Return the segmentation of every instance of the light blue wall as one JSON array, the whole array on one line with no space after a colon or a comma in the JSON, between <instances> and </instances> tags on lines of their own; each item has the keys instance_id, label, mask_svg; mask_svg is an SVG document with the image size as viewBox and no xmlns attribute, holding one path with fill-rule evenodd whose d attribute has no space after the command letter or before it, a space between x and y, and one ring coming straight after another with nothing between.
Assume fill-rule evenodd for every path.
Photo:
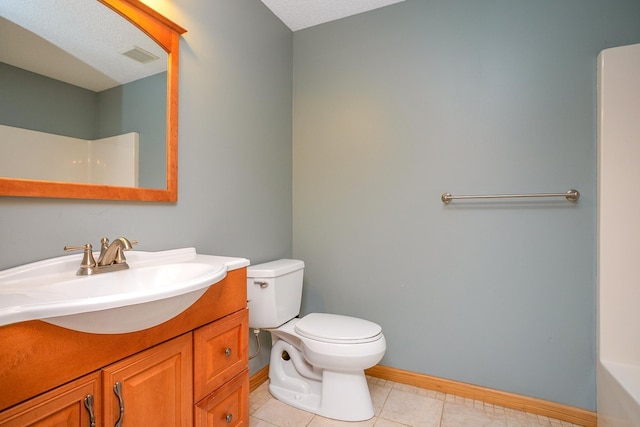
<instances>
[{"instance_id":1,"label":"light blue wall","mask_svg":"<svg viewBox=\"0 0 640 427\"><path fill-rule=\"evenodd\" d=\"M181 42L179 110L179 196L176 204L16 198L0 197L0 269L63 254L63 245L91 242L95 245L103 235L112 238L122 235L139 240L138 250L154 250L194 246L202 253L246 257L255 262L292 256L292 172L291 135L292 101L292 33L258 0L171 0L161 12L188 30Z\"/></svg>"},{"instance_id":2,"label":"light blue wall","mask_svg":"<svg viewBox=\"0 0 640 427\"><path fill-rule=\"evenodd\" d=\"M96 139L97 110L97 96L95 92L72 85L31 72L0 62L0 124L27 129L85 139Z\"/></svg>"},{"instance_id":3,"label":"light blue wall","mask_svg":"<svg viewBox=\"0 0 640 427\"><path fill-rule=\"evenodd\" d=\"M98 93L97 100L98 117L97 126L97 137L102 138L132 132L139 132L139 186L145 188L165 188L166 184L166 102L167 72L160 73L104 91Z\"/></svg>"},{"instance_id":4,"label":"light blue wall","mask_svg":"<svg viewBox=\"0 0 640 427\"><path fill-rule=\"evenodd\" d=\"M294 256L306 262L303 312L323 311L360 316L381 324L389 348L381 364L595 410L595 315L596 54L605 47L640 42L640 3L634 0L542 0L409 0L389 7L294 33ZM466 194L561 192L576 187L582 194L577 204L560 201L457 202L445 207L440 200L441 193Z\"/></svg>"}]
</instances>

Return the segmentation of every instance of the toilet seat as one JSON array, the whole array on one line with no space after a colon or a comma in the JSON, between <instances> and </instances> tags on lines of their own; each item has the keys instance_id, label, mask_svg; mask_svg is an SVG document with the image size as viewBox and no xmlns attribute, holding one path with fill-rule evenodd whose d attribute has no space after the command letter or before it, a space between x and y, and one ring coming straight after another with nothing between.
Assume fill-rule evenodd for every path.
<instances>
[{"instance_id":1,"label":"toilet seat","mask_svg":"<svg viewBox=\"0 0 640 427\"><path fill-rule=\"evenodd\" d=\"M375 323L363 319L347 316L323 313L310 313L295 323L295 332L303 337L321 342L343 344L355 344L372 342L380 339L382 335L382 328Z\"/></svg>"}]
</instances>

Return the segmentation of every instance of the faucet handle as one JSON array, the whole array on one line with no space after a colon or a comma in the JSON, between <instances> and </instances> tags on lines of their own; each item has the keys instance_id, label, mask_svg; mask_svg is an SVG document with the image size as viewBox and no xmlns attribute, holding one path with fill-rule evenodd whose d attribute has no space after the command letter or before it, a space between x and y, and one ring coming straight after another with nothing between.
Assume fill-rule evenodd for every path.
<instances>
[{"instance_id":1,"label":"faucet handle","mask_svg":"<svg viewBox=\"0 0 640 427\"><path fill-rule=\"evenodd\" d=\"M80 267L81 269L85 268L96 267L96 262L93 256L91 243L87 243L87 244L79 246L66 246L62 249L66 252L74 251L79 250L84 250L84 255Z\"/></svg>"},{"instance_id":2,"label":"faucet handle","mask_svg":"<svg viewBox=\"0 0 640 427\"><path fill-rule=\"evenodd\" d=\"M101 241L101 248L99 258L100 261L104 256L108 247L109 243L109 239L106 237L102 237L100 243Z\"/></svg>"}]
</instances>

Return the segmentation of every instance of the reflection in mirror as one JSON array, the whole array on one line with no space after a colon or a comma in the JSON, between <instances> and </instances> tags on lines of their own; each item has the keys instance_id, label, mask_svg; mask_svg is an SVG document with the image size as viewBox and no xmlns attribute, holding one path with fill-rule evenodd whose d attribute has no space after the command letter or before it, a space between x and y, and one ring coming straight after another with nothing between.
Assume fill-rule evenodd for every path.
<instances>
[{"instance_id":1,"label":"reflection in mirror","mask_svg":"<svg viewBox=\"0 0 640 427\"><path fill-rule=\"evenodd\" d=\"M0 195L12 195L170 201L177 199L176 157L177 153L177 64L179 35L186 31L136 0L50 0L46 2L35 0L3 0L0 4L0 87L0 170Z\"/></svg>"}]
</instances>

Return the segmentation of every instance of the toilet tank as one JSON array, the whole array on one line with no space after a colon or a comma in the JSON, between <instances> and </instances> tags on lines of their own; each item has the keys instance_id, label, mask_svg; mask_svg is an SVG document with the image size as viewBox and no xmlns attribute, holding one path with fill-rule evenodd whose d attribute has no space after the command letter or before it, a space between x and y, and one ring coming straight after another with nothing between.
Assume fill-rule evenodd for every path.
<instances>
[{"instance_id":1,"label":"toilet tank","mask_svg":"<svg viewBox=\"0 0 640 427\"><path fill-rule=\"evenodd\" d=\"M249 326L255 329L276 328L297 316L300 311L302 293L304 262L299 260L283 259L247 267L247 293L249 313Z\"/></svg>"}]
</instances>

